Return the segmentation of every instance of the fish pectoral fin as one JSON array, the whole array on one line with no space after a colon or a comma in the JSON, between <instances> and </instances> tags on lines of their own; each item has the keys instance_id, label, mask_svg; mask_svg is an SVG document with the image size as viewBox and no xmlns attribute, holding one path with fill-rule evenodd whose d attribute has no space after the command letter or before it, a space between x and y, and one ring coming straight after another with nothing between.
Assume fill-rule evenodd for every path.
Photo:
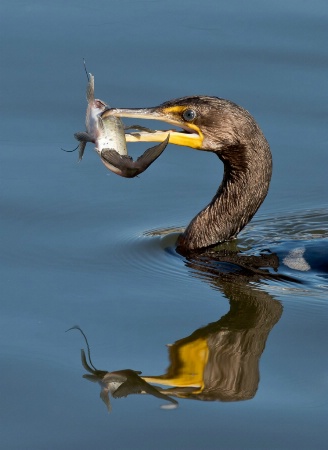
<instances>
[{"instance_id":1,"label":"fish pectoral fin","mask_svg":"<svg viewBox=\"0 0 328 450\"><path fill-rule=\"evenodd\" d=\"M95 382L93 383L99 382L99 377L95 376L97 375L84 374L82 377L85 379L87 379L88 381Z\"/></svg>"},{"instance_id":2,"label":"fish pectoral fin","mask_svg":"<svg viewBox=\"0 0 328 450\"><path fill-rule=\"evenodd\" d=\"M74 134L75 139L79 141L80 142L94 142L94 140L91 135L86 132L78 132Z\"/></svg>"},{"instance_id":3,"label":"fish pectoral fin","mask_svg":"<svg viewBox=\"0 0 328 450\"><path fill-rule=\"evenodd\" d=\"M86 132L78 132L74 134L75 139L76 139L80 142L79 149L79 157L78 161L80 161L82 160L86 145L87 142L94 142L94 140L91 135Z\"/></svg>"},{"instance_id":4,"label":"fish pectoral fin","mask_svg":"<svg viewBox=\"0 0 328 450\"><path fill-rule=\"evenodd\" d=\"M155 146L148 149L136 160L135 165L139 170L139 173L141 173L147 169L163 152L165 149L169 141L169 134L166 139L161 143Z\"/></svg>"},{"instance_id":5,"label":"fish pectoral fin","mask_svg":"<svg viewBox=\"0 0 328 450\"><path fill-rule=\"evenodd\" d=\"M93 374L94 374L95 371L91 368L87 361L85 352L82 348L81 351L81 361L84 368L89 372Z\"/></svg>"}]
</instances>

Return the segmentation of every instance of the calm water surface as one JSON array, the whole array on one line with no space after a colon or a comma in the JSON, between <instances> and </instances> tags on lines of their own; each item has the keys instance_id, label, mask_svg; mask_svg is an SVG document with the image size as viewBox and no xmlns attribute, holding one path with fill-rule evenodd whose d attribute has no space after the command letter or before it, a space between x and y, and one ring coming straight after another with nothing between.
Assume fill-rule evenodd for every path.
<instances>
[{"instance_id":1,"label":"calm water surface","mask_svg":"<svg viewBox=\"0 0 328 450\"><path fill-rule=\"evenodd\" d=\"M7 449L109 449L292 449L327 449L328 386L327 339L328 306L327 95L328 52L327 1L278 1L271 5L258 1L107 1L3 1L0 6L1 60L1 220L1 312L0 316L1 414L1 445ZM139 178L128 180L107 172L90 145L81 164L77 164L77 153L63 153L60 148L74 148L73 133L84 128L86 77L81 63L84 56L95 79L97 96L119 107L151 106L178 96L201 94L215 95L233 100L248 109L258 121L270 143L274 161L273 179L267 200L236 242L223 247L225 258L203 256L189 260L174 253L176 234L211 198L222 178L222 166L215 156L170 145L157 162ZM80 349L86 346L80 333L66 329L79 324L88 337L93 365L101 371L137 370L180 403L173 411L160 408L171 404L152 395L133 395L119 399L110 398L111 414L99 396L102 389L103 399L109 386L98 373L102 386L83 378ZM246 275L240 268L247 261L262 267ZM233 250L241 250L244 259L237 264L228 257ZM130 146L131 156L138 156L146 146ZM137 389L130 379L129 390Z\"/></svg>"}]
</instances>

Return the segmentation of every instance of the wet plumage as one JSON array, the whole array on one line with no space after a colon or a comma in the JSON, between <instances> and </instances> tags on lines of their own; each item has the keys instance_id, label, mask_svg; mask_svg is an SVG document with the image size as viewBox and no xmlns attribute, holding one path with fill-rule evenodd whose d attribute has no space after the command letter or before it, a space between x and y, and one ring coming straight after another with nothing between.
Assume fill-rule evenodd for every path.
<instances>
[{"instance_id":1,"label":"wet plumage","mask_svg":"<svg viewBox=\"0 0 328 450\"><path fill-rule=\"evenodd\" d=\"M170 130L169 142L178 145L188 146L195 149L215 153L224 164L224 172L223 179L215 195L206 207L200 211L187 227L183 234L179 237L177 242L178 250L184 253L201 249L235 238L237 235L252 218L267 195L272 172L272 160L269 145L256 122L249 112L231 101L215 97L195 96L172 100L154 108L136 109L115 109L104 112L104 116L114 115L118 117L129 117L159 120L180 127L182 131ZM138 139L126 136L127 140L156 141L162 140L169 131L160 131L150 134L140 133Z\"/></svg>"}]
</instances>

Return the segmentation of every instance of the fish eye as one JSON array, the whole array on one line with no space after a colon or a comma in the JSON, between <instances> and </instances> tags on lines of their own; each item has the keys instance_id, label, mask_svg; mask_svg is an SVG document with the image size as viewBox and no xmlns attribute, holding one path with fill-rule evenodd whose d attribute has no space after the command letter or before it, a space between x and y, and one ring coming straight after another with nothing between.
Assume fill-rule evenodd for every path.
<instances>
[{"instance_id":1,"label":"fish eye","mask_svg":"<svg viewBox=\"0 0 328 450\"><path fill-rule=\"evenodd\" d=\"M196 112L194 110L190 109L186 109L183 113L183 119L189 122L190 122L195 119L196 115Z\"/></svg>"},{"instance_id":2,"label":"fish eye","mask_svg":"<svg viewBox=\"0 0 328 450\"><path fill-rule=\"evenodd\" d=\"M106 104L100 100L96 99L98 100L95 100L95 104L96 108L102 109L106 108Z\"/></svg>"}]
</instances>

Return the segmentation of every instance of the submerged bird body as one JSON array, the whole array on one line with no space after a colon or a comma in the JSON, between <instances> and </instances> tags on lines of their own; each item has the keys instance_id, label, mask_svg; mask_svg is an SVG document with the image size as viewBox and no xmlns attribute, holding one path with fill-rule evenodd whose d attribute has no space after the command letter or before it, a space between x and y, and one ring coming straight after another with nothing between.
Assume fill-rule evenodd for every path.
<instances>
[{"instance_id":1,"label":"submerged bird body","mask_svg":"<svg viewBox=\"0 0 328 450\"><path fill-rule=\"evenodd\" d=\"M196 149L215 153L224 164L224 174L223 179L216 193L211 201L190 223L184 232L178 239L177 246L181 252L193 251L215 245L234 238L251 219L259 208L267 194L272 172L272 160L269 145L258 125L248 111L230 101L214 97L196 96L172 100L154 108L138 109L114 109L104 112L103 116L114 115L118 117L130 117L160 120L181 127L182 131L170 130L169 143L191 147ZM169 131L158 131L150 134L139 133L137 138L126 136L127 141L160 141Z\"/></svg>"}]
</instances>

